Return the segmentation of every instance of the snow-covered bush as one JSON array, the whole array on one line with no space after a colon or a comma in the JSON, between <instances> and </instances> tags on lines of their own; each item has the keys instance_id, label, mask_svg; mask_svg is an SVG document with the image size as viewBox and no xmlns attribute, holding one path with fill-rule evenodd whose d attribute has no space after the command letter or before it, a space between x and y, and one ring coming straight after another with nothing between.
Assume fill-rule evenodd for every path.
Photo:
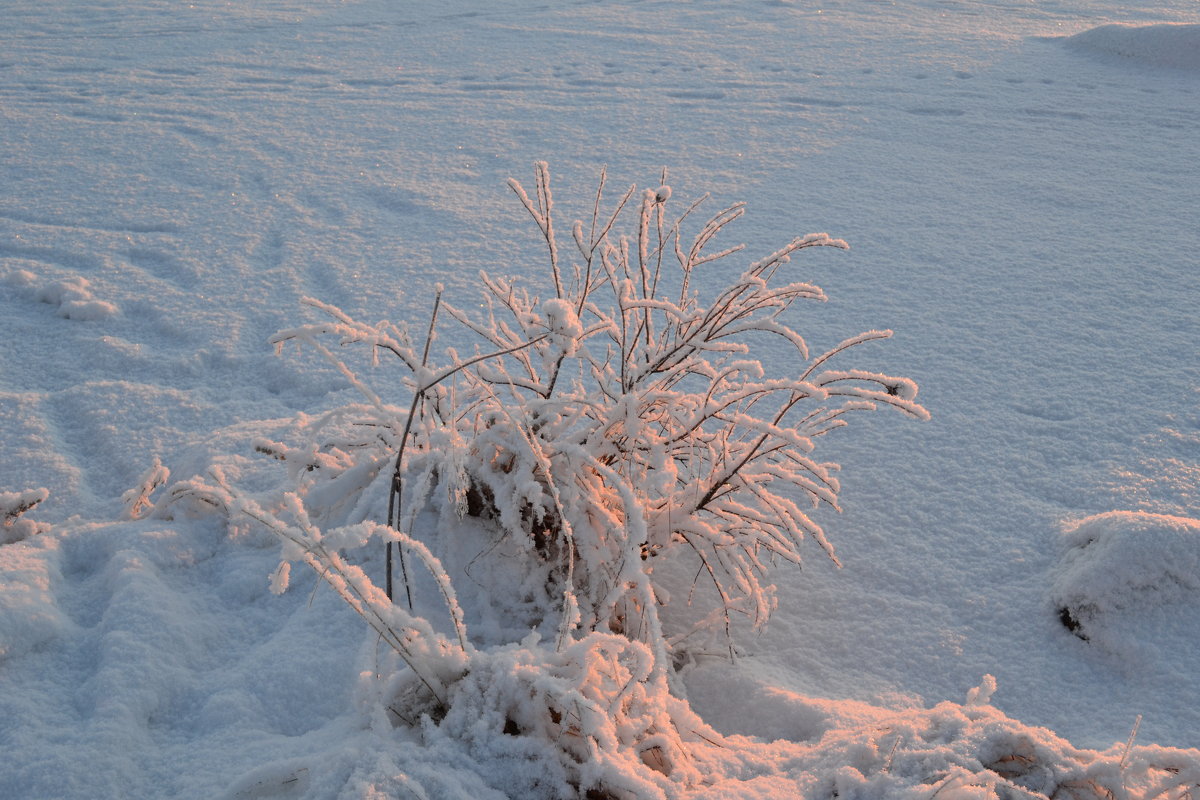
<instances>
[{"instance_id":1,"label":"snow-covered bush","mask_svg":"<svg viewBox=\"0 0 1200 800\"><path fill-rule=\"evenodd\" d=\"M706 199L702 197L673 219L667 212L671 189L626 190L610 211L605 205L603 174L587 221L568 225L570 253L563 246L546 164L538 164L533 198L514 179L510 185L537 225L548 252L548 284L539 290L481 271L482 312L473 313L438 296L422 342L403 326L363 323L318 300L306 301L330 320L279 332L274 343L299 342L326 356L360 389L370 405L338 411L313 429L340 431L328 439L314 438L303 452L265 441L261 448L291 463L305 486L306 503L325 509L359 501L346 485L363 486L377 473L389 482L388 524L406 531L429 504L494 521L497 541L479 543L476 553L497 547L524 560L522 591L536 608L560 613L562 642L575 631L608 630L651 644L662 656L663 638L656 609L664 594L652 578L657 560L690 558L712 592L718 622L737 612L761 626L774 608L767 568L773 561L800 562L802 540L811 537L834 560L834 551L810 511L821 504L837 509L836 465L813 456L818 438L846 423L847 414L884 405L923 419L911 379L834 366L834 358L855 346L891 335L887 330L862 333L815 357L782 315L798 299L825 299L819 287L783 277L791 256L810 247L847 247L824 233L803 236L739 270L724 288L705 300L697 290L697 270L735 258L742 247L715 248L716 236L745 212L743 203L719 211L686 240L683 227ZM411 402L402 412L387 404L329 346L360 343L397 360L410 374ZM430 364L430 339L444 316L460 324L481 342L470 352L447 351L444 365ZM751 349L766 336L777 337L791 353L769 370ZM383 470L383 458L394 453L392 470Z\"/></svg>"},{"instance_id":2,"label":"snow-covered bush","mask_svg":"<svg viewBox=\"0 0 1200 800\"><path fill-rule=\"evenodd\" d=\"M405 325L360 323L335 307L308 300L328 320L277 333L275 343L300 342L334 363L367 401L267 427L252 447L284 464L284 479L264 482L239 454L168 486L169 472L157 461L125 497L131 517L217 511L272 532L284 545L270 588L285 591L293 562L307 563L368 622L381 643L359 689L367 727L395 757L378 758L370 781L433 796L396 764L404 758L458 759L487 786L508 797L609 799L706 797L726 793L825 798L1182 798L1200 786L1196 752L1124 744L1101 751L1078 750L1049 732L1015 722L990 705L994 678L969 692L966 703L893 711L851 703L775 697L769 713L824 720L798 741L769 741L715 731L696 714L671 680L672 633L661 628L659 606L667 601L659 564L687 561L712 590L712 620L720 630L736 612L761 625L772 609L768 570L773 561L798 562L805 537L834 555L810 509L837 505L836 466L813 455L822 435L845 423L849 412L889 405L917 418L927 417L910 380L834 366L832 359L887 332L863 333L814 358L782 315L795 300L824 297L814 285L780 280L790 256L805 248L846 246L822 234L804 236L749 266L706 301L696 292L695 270L741 249L707 249L743 208L735 205L713 216L686 245L682 231L701 201L668 219L669 188L624 193L611 210L603 209L603 180L588 222L571 225L574 262L559 247L547 167L538 164L536 197L512 185L539 228L549 254L549 284L540 294L512 280L482 274L483 310L475 315L437 296L431 319L414 335ZM1074 547L1054 590L1074 611L1151 592L1167 577L1190 592L1195 571L1178 576L1166 562L1191 563L1193 528L1158 517L1150 527L1170 529L1147 560L1106 514L1068 533ZM399 407L371 388L334 348L354 344L400 362L410 394ZM398 603L369 576L380 541L399 548L405 587L419 590ZM480 339L480 347L431 360L433 332L446 316ZM753 358L763 335L784 341L795 359L772 370ZM1114 558L1122 563L1119 586L1103 589ZM436 770L424 770L421 782L437 787ZM489 625L467 630L487 610Z\"/></svg>"},{"instance_id":3,"label":"snow-covered bush","mask_svg":"<svg viewBox=\"0 0 1200 800\"><path fill-rule=\"evenodd\" d=\"M833 549L810 511L822 506L838 509L837 464L815 457L818 441L856 412L887 406L919 419L928 418L910 379L834 365L847 350L891 335L887 330L861 333L816 356L783 316L795 301L825 298L818 286L784 277L790 259L804 249L847 245L825 234L804 235L740 269L711 297L701 297L699 270L737 258L742 246L715 247L716 238L745 211L740 202L714 214L689 238L683 232L707 196L669 216L670 187L626 191L607 208L603 173L587 220L572 223L566 249L552 198L548 166L538 163L533 197L515 179L509 184L537 226L548 253L547 284L540 288L481 271L482 304L474 312L437 294L428 324L365 323L317 299L304 300L327 319L276 333L278 348L292 341L325 357L366 399L299 422L290 441L257 440L253 447L287 465L286 492L251 495L230 485L219 470L172 486L150 511L164 514L181 502L255 520L283 540L283 561L270 582L276 592L286 588L291 562L307 562L363 617L403 663L381 702L400 724L437 719L471 737L479 719L495 719L479 741L506 731L552 753L560 784L607 797L652 797L701 779L691 759L703 725L668 686L673 641L692 631L664 631L659 612L668 595L655 573L659 563L688 563L696 578L686 600L711 604L699 627L727 632L735 614L762 626L775 606L768 570L775 562L800 563L804 539L811 538L836 563ZM509 618L509 631L472 640L443 557L468 578L462 582ZM334 348L358 344L375 365L394 358L405 377L406 404L378 392ZM445 625L414 611L412 557L424 564L447 613ZM479 343L433 358L431 343L447 318ZM356 561L372 539L388 546L383 589ZM167 478L158 464L126 499L132 515L144 514L156 486ZM788 355L765 367L755 350L769 337L782 343ZM397 546L406 598L393 597L392 547ZM524 640L531 627L547 642Z\"/></svg>"}]
</instances>

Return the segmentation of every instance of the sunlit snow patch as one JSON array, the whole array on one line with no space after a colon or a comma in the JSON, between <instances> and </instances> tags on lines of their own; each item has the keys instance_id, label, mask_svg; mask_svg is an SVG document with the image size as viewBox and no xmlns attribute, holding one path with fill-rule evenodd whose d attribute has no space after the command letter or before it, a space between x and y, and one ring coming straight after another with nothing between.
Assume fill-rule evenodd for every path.
<instances>
[{"instance_id":1,"label":"sunlit snow patch","mask_svg":"<svg viewBox=\"0 0 1200 800\"><path fill-rule=\"evenodd\" d=\"M1068 45L1083 50L1153 66L1192 70L1200 70L1200 24L1175 24L1165 23L1143 26L1112 24L1096 27L1067 38Z\"/></svg>"},{"instance_id":2,"label":"sunlit snow patch","mask_svg":"<svg viewBox=\"0 0 1200 800\"><path fill-rule=\"evenodd\" d=\"M1065 549L1051 586L1051 596L1063 624L1080 638L1118 648L1124 632L1137 628L1158 609L1200 599L1200 520L1189 518L1128 511L1113 511L1086 518L1066 527L1064 534Z\"/></svg>"}]
</instances>

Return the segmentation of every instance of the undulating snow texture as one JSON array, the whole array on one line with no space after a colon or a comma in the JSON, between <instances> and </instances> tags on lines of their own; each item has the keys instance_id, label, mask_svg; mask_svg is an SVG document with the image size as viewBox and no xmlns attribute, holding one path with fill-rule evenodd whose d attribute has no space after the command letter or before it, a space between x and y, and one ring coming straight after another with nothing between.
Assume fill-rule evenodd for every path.
<instances>
[{"instance_id":1,"label":"undulating snow texture","mask_svg":"<svg viewBox=\"0 0 1200 800\"><path fill-rule=\"evenodd\" d=\"M0 758L0 798L361 798L640 797L1184 798L1196 788L1200 732L1200 613L1194 568L1200 501L1200 254L1199 13L1193 1L780 2L398 3L382 0L158 3L151 0L12 0L0 26ZM829 302L800 304L784 319L818 355L857 332L889 327L893 338L840 369L911 376L930 422L873 414L820 442L841 468L838 507L813 512L842 566L822 557L769 570L775 607L765 629L704 627L675 641L665 681L644 680L648 645L602 629L559 643L564 604L530 581L521 544L493 521L425 509L412 520L430 559L404 550L416 617L428 622L447 691L433 703L396 652L296 550L221 501L276 511L285 531L304 520L266 502L302 485L329 517L307 531L370 544L344 555L345 574L382 582L384 523L393 451L344 410L369 407L354 380L310 346L274 354L270 336L330 321L306 296L370 326L387 319L422 343L437 292L477 320L480 269L511 286L540 275L548 244L505 185L541 160L554 165L564 276L580 263L569 221L591 222L596 178L607 164L611 200L634 181L660 203L750 204L730 241L762 255L796 232L827 230L854 249L811 249L788 265L790 278L824 288ZM656 564L665 630L679 634L703 621L697 571ZM376 448L382 463L322 484L329 452L305 451L317 428ZM355 363L354 377L402 418L415 383L384 356ZM577 351L589 317L543 291L532 305L556 353ZM475 339L439 325L429 363L472 352ZM794 344L766 340L759 360L799 375ZM449 575L470 646L460 646L451 605L425 563ZM732 277L714 267L693 277L708 298Z\"/></svg>"}]
</instances>

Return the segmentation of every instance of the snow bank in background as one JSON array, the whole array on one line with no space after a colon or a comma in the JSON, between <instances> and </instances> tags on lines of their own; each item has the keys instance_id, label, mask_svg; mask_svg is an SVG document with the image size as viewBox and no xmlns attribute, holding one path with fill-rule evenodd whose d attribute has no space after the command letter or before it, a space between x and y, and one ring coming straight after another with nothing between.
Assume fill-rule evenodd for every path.
<instances>
[{"instance_id":1,"label":"snow bank in background","mask_svg":"<svg viewBox=\"0 0 1200 800\"><path fill-rule=\"evenodd\" d=\"M1147 635L1147 617L1162 608L1200 600L1200 519L1127 511L1114 511L1092 516L1071 525L1065 530L1066 549L1052 584L1052 598L1064 624L1078 636L1122 651L1128 648L1136 637Z\"/></svg>"},{"instance_id":2,"label":"snow bank in background","mask_svg":"<svg viewBox=\"0 0 1200 800\"><path fill-rule=\"evenodd\" d=\"M1192 70L1200 70L1200 24L1161 24L1142 26L1111 24L1086 30L1067 39L1067 44L1080 49L1136 61L1153 66Z\"/></svg>"}]
</instances>

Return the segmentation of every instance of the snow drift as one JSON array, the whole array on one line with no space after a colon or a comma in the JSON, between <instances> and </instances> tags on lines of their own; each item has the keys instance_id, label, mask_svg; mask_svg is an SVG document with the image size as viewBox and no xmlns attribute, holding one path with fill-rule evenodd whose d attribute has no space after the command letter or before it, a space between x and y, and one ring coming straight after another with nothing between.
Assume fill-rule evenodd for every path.
<instances>
[{"instance_id":1,"label":"snow drift","mask_svg":"<svg viewBox=\"0 0 1200 800\"><path fill-rule=\"evenodd\" d=\"M1071 36L1066 41L1072 47L1098 54L1141 63L1151 66L1190 70L1200 70L1200 24L1163 24L1140 26L1121 24L1113 24L1096 27Z\"/></svg>"}]
</instances>

